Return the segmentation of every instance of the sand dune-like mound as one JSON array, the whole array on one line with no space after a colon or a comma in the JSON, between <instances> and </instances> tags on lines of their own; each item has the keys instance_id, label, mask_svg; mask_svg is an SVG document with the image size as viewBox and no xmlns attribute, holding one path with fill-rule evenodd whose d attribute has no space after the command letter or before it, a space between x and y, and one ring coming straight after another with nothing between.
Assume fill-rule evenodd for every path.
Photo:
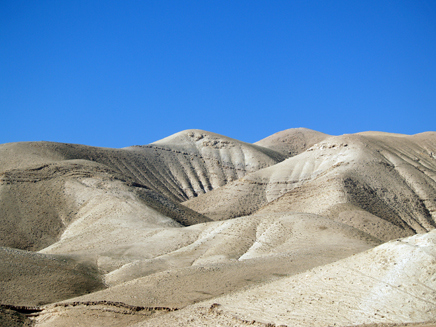
<instances>
[{"instance_id":1,"label":"sand dune-like mound","mask_svg":"<svg viewBox=\"0 0 436 327\"><path fill-rule=\"evenodd\" d=\"M320 142L328 137L330 135L319 132L305 128L294 128L278 132L259 141L254 144L267 148L274 150L283 154L287 157L291 157L303 152L315 144Z\"/></svg>"},{"instance_id":2,"label":"sand dune-like mound","mask_svg":"<svg viewBox=\"0 0 436 327\"><path fill-rule=\"evenodd\" d=\"M223 222L212 222L173 230L173 233L180 232L179 236L167 232L159 237L163 245L156 244L159 238L153 238L154 246L168 249L168 243L173 241L174 251L150 259L141 261L137 260L107 274L106 283L113 286L105 290L65 301L66 304L73 302L84 303L120 302L139 307L160 307L179 308L252 285L257 285L286 276L293 275L314 267L332 262L366 250L381 242L346 225L338 223L326 218L309 214L273 214L238 218ZM190 238L191 242L178 249L175 244ZM93 319L82 314L83 325ZM52 310L48 309L41 315L52 315ZM144 248L144 252L150 253L149 248L153 249L149 246ZM194 234L195 238L188 235Z\"/></svg>"},{"instance_id":3,"label":"sand dune-like mound","mask_svg":"<svg viewBox=\"0 0 436 327\"><path fill-rule=\"evenodd\" d=\"M384 240L411 235L417 232L429 231L435 227L436 209L436 162L433 156L436 151L436 133L426 133L425 135L409 136L395 136L380 134L375 136L349 135L328 138L298 155L275 165L250 174L239 180L196 199L185 202L185 205L214 219L224 219L253 213L280 212L292 211L317 213L350 224ZM384 226L393 232L383 235L378 226Z\"/></svg>"},{"instance_id":4,"label":"sand dune-like mound","mask_svg":"<svg viewBox=\"0 0 436 327\"><path fill-rule=\"evenodd\" d=\"M201 267L212 264L235 264L251 259L267 259L276 262L275 268L268 267L262 274L258 268L255 275L251 274L248 282L236 274L228 279L222 279L230 288L251 283L250 281L270 278L276 274L279 266L294 267L297 261L298 269L329 262L363 251L380 243L379 240L348 226L323 217L307 214L272 214L247 217L221 222L213 222L184 227L174 225L167 219L167 226L163 225L165 218L161 218L161 225L156 226L145 220L141 222L132 219L127 211L118 216L110 215L95 218L86 216L66 229L60 241L40 251L44 253L57 254L68 254L96 260L98 266L103 273L106 285L113 286L139 278L171 270L176 271L191 267L198 268L203 279ZM218 292L223 286L211 278L201 289L208 294L216 294L209 289L211 284ZM172 305L182 305L174 300L177 296L184 301L189 301L185 291L177 293L173 290ZM193 279L194 284L184 283L186 292L197 292L189 289L196 286L197 279ZM245 266L230 265L232 271L243 270ZM161 300L153 305L169 305L161 295ZM289 261L289 264L276 263L281 260ZM258 260L256 265L264 265L263 260ZM287 271L282 269L282 273L289 273L293 270ZM115 301L114 297L103 299ZM167 286L169 290L173 289L172 285ZM144 305L135 301L135 305ZM223 272L228 268L220 268ZM170 283L178 283L176 279ZM241 276L247 276L245 271ZM149 214L155 219L156 215ZM123 285L120 289L125 292Z\"/></svg>"},{"instance_id":5,"label":"sand dune-like mound","mask_svg":"<svg viewBox=\"0 0 436 327\"><path fill-rule=\"evenodd\" d=\"M234 263L256 258L264 258L277 256L310 257L308 261L319 262L325 260L335 260L367 249L380 243L380 241L368 235L346 225L334 222L326 218L308 214L271 214L247 217L220 222L205 223L180 229L166 230L151 238L151 242L144 244L143 250L149 254L150 258L134 261L106 275L106 284L114 285L140 277L150 275L157 272L187 267L221 263ZM165 253L150 257L156 247L165 249ZM160 238L166 243L160 246L156 244Z\"/></svg>"},{"instance_id":6,"label":"sand dune-like mound","mask_svg":"<svg viewBox=\"0 0 436 327\"><path fill-rule=\"evenodd\" d=\"M284 159L280 152L272 150L269 148L244 142L214 133L195 129L182 131L158 141L152 143L152 145L160 146L168 148L183 150L192 153L202 154L207 158L220 158L225 163L236 166L236 168L247 170L257 170L263 166L271 165Z\"/></svg>"},{"instance_id":7,"label":"sand dune-like mound","mask_svg":"<svg viewBox=\"0 0 436 327\"><path fill-rule=\"evenodd\" d=\"M167 324L182 326L202 326L201 307L205 308L216 307L216 310L204 310L203 315L217 315L216 311L221 311L224 320L228 323L235 317L235 326L245 326L244 322L256 321L260 323L291 326L345 326L374 323L398 323L419 322L433 320L436 313L436 305L434 297L435 281L436 231L426 234L413 236L409 238L392 241L365 252L337 262L310 270L301 274L285 278L257 287L214 299L174 313L165 318ZM162 319L156 318L135 326L158 326ZM190 323L185 321L189 315Z\"/></svg>"}]
</instances>

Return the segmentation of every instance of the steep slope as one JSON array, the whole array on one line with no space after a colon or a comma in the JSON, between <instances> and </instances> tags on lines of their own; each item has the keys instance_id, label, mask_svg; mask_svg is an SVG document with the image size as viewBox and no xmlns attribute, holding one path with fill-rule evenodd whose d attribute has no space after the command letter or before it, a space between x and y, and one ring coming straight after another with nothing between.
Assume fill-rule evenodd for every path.
<instances>
[{"instance_id":1,"label":"steep slope","mask_svg":"<svg viewBox=\"0 0 436 327\"><path fill-rule=\"evenodd\" d=\"M162 221L169 220L165 225L189 225L210 220L168 199L106 166L91 161L81 160L67 160L19 169L11 169L0 175L0 245L10 247L29 250L38 250L57 242L66 229L78 224L91 210L94 218L103 216L107 217L122 212L129 213L132 218L145 223L146 219L141 218L151 211L153 216L162 216Z\"/></svg>"},{"instance_id":2,"label":"steep slope","mask_svg":"<svg viewBox=\"0 0 436 327\"><path fill-rule=\"evenodd\" d=\"M64 160L82 159L102 164L142 185L163 195L176 202L184 201L226 184L243 176L247 173L273 165L285 158L281 153L263 147L249 144L216 134L198 130L187 130L151 144L143 146L135 146L122 149L114 149L93 147L81 145L46 142L33 142L13 143L0 145L0 173L12 169L24 168Z\"/></svg>"},{"instance_id":3,"label":"steep slope","mask_svg":"<svg viewBox=\"0 0 436 327\"><path fill-rule=\"evenodd\" d=\"M4 308L0 306L0 325L3 327L28 327L32 326L32 321L23 314L20 313L14 310L8 309L9 308Z\"/></svg>"},{"instance_id":4,"label":"steep slope","mask_svg":"<svg viewBox=\"0 0 436 327\"><path fill-rule=\"evenodd\" d=\"M278 164L247 175L243 178L228 185L195 199L185 202L185 205L214 219L225 219L249 214L257 211L261 213L295 211L320 214L351 225L384 240L411 235L417 232L429 231L435 227L436 209L436 161L434 157L436 152L436 133L427 133L413 136L391 135L380 133L376 135L346 135L328 138L296 156L288 159ZM380 231L381 226L391 232Z\"/></svg>"},{"instance_id":5,"label":"steep slope","mask_svg":"<svg viewBox=\"0 0 436 327\"><path fill-rule=\"evenodd\" d=\"M273 150L246 143L217 134L200 130L185 130L146 146L139 146L127 148L132 151L143 154L152 152L157 157L155 166L160 168L160 172L164 178L176 180L182 192L183 201L205 193L242 177L246 174L275 164L283 160L285 156Z\"/></svg>"},{"instance_id":6,"label":"steep slope","mask_svg":"<svg viewBox=\"0 0 436 327\"><path fill-rule=\"evenodd\" d=\"M315 144L320 142L330 136L330 135L319 132L305 128L293 128L278 132L259 141L253 144L257 145L274 150L283 154L287 157L291 157L303 152Z\"/></svg>"}]
</instances>

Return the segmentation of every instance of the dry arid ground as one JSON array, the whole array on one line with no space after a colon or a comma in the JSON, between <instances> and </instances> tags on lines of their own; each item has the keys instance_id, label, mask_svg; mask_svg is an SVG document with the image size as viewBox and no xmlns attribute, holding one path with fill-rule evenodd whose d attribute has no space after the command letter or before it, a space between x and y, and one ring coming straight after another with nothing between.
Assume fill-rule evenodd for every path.
<instances>
[{"instance_id":1,"label":"dry arid ground","mask_svg":"<svg viewBox=\"0 0 436 327\"><path fill-rule=\"evenodd\" d=\"M186 130L151 144L114 149L47 142L12 143L0 145L0 326L352 326L372 327L405 326L435 327L436 316L436 132L408 135L373 132L334 136L302 128L282 131L252 144L201 130Z\"/></svg>"}]
</instances>

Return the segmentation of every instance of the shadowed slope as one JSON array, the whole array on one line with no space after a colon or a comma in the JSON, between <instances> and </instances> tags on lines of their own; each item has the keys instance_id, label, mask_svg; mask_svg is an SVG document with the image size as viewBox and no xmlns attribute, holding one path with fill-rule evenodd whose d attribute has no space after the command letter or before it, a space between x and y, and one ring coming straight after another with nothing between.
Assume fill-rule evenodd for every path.
<instances>
[{"instance_id":1,"label":"shadowed slope","mask_svg":"<svg viewBox=\"0 0 436 327\"><path fill-rule=\"evenodd\" d=\"M248 173L273 165L283 160L285 156L273 150L246 143L217 134L200 130L187 130L175 134L146 146L139 146L126 148L141 154L150 153L157 157L153 160L159 160L156 164L164 178L170 177L176 180L182 193L183 201L205 193L244 176Z\"/></svg>"},{"instance_id":2,"label":"shadowed slope","mask_svg":"<svg viewBox=\"0 0 436 327\"><path fill-rule=\"evenodd\" d=\"M19 306L32 306L49 303L96 291L104 287L101 277L94 263L86 262L80 262L72 258L64 256L56 256L23 251L15 249L0 247L0 303L5 304Z\"/></svg>"},{"instance_id":3,"label":"shadowed slope","mask_svg":"<svg viewBox=\"0 0 436 327\"><path fill-rule=\"evenodd\" d=\"M33 325L31 320L24 315L14 310L4 308L0 306L0 326L5 327L29 327Z\"/></svg>"},{"instance_id":4,"label":"shadowed slope","mask_svg":"<svg viewBox=\"0 0 436 327\"><path fill-rule=\"evenodd\" d=\"M158 216L168 216L164 218L176 225L189 225L210 220L183 206L170 201L161 195L139 184L104 165L84 160L69 160L25 168L9 170L0 175L0 245L30 250L38 250L56 242L67 227L81 220L87 208L91 208L101 216L107 214L107 206L113 209L113 213L119 212L124 205L121 201L109 203L113 199L127 198L137 210L131 213L138 221L150 210ZM143 213L139 208L145 209Z\"/></svg>"}]
</instances>

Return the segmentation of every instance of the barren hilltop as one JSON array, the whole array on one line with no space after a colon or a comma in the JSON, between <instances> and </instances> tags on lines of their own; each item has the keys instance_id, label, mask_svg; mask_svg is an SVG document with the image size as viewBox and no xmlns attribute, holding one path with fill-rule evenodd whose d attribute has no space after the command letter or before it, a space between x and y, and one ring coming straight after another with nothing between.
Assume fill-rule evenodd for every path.
<instances>
[{"instance_id":1,"label":"barren hilltop","mask_svg":"<svg viewBox=\"0 0 436 327\"><path fill-rule=\"evenodd\" d=\"M47 142L8 143L0 145L0 326L7 326L290 326L435 326L436 312L436 132L408 135L373 132L333 136L303 128L282 131L251 144L201 130L186 130L150 144L117 149Z\"/></svg>"}]
</instances>

